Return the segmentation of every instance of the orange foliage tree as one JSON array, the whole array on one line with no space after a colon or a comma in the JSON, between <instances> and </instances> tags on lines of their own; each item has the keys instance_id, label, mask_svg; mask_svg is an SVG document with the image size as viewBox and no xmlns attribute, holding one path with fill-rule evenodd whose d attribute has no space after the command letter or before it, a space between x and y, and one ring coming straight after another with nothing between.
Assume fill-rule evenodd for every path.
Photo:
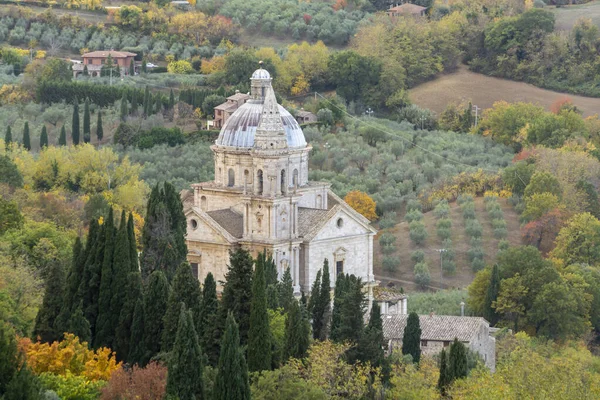
<instances>
[{"instance_id":1,"label":"orange foliage tree","mask_svg":"<svg viewBox=\"0 0 600 400\"><path fill-rule=\"evenodd\" d=\"M344 201L352 207L356 211L371 221L377 218L376 209L376 204L374 200L367 194L361 191L351 191L345 196Z\"/></svg>"},{"instance_id":2,"label":"orange foliage tree","mask_svg":"<svg viewBox=\"0 0 600 400\"><path fill-rule=\"evenodd\" d=\"M88 348L87 342L80 342L79 337L66 332L64 341L49 343L32 342L29 338L22 338L19 342L19 349L26 354L28 366L37 374L48 372L58 375L65 375L69 373L78 376L82 376L92 381L101 380L109 380L112 374L122 366L121 362L117 363L116 354L108 348L100 348L95 351Z\"/></svg>"},{"instance_id":3,"label":"orange foliage tree","mask_svg":"<svg viewBox=\"0 0 600 400\"><path fill-rule=\"evenodd\" d=\"M144 369L134 365L131 371L120 369L112 375L107 385L102 390L102 394L99 400L118 400L125 399L148 400L159 400L163 399L166 391L167 368L156 362L150 362Z\"/></svg>"}]
</instances>

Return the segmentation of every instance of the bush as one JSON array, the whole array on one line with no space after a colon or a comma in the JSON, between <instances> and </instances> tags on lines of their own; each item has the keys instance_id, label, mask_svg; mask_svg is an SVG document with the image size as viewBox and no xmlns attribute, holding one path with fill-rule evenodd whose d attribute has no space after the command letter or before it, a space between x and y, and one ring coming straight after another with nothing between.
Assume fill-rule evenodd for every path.
<instances>
[{"instance_id":1,"label":"bush","mask_svg":"<svg viewBox=\"0 0 600 400\"><path fill-rule=\"evenodd\" d=\"M498 245L498 249L499 251L503 251L507 250L510 246L510 242L507 240L503 239L499 241Z\"/></svg>"},{"instance_id":2,"label":"bush","mask_svg":"<svg viewBox=\"0 0 600 400\"><path fill-rule=\"evenodd\" d=\"M467 251L468 257L471 262L475 259L479 258L483 259L485 255L483 248L479 247L474 247L472 248L471 248Z\"/></svg>"},{"instance_id":3,"label":"bush","mask_svg":"<svg viewBox=\"0 0 600 400\"><path fill-rule=\"evenodd\" d=\"M441 239L443 240L448 239L452 236L452 230L449 228L438 228L437 231L437 236Z\"/></svg>"},{"instance_id":4,"label":"bush","mask_svg":"<svg viewBox=\"0 0 600 400\"><path fill-rule=\"evenodd\" d=\"M428 234L423 223L419 221L415 221L410 224L410 237L411 239L414 243L419 245L423 243L426 239L428 235Z\"/></svg>"},{"instance_id":5,"label":"bush","mask_svg":"<svg viewBox=\"0 0 600 400\"><path fill-rule=\"evenodd\" d=\"M142 131L137 138L137 144L140 149L148 149L160 144L166 144L171 147L183 144L185 141L182 131L177 127L171 128L155 127L148 131Z\"/></svg>"},{"instance_id":6,"label":"bush","mask_svg":"<svg viewBox=\"0 0 600 400\"><path fill-rule=\"evenodd\" d=\"M482 238L480 237L474 237L470 239L470 246L473 247L481 247L482 245Z\"/></svg>"},{"instance_id":7,"label":"bush","mask_svg":"<svg viewBox=\"0 0 600 400\"><path fill-rule=\"evenodd\" d=\"M467 203L462 203L461 207L463 214L463 218L466 219L472 219L476 218L475 209L475 205L472 201Z\"/></svg>"},{"instance_id":8,"label":"bush","mask_svg":"<svg viewBox=\"0 0 600 400\"><path fill-rule=\"evenodd\" d=\"M494 237L498 239L503 239L507 237L507 229L505 228L495 228L493 231Z\"/></svg>"},{"instance_id":9,"label":"bush","mask_svg":"<svg viewBox=\"0 0 600 400\"><path fill-rule=\"evenodd\" d=\"M416 250L411 253L411 257L412 261L416 263L420 263L424 261L425 255L423 251L421 250Z\"/></svg>"},{"instance_id":10,"label":"bush","mask_svg":"<svg viewBox=\"0 0 600 400\"><path fill-rule=\"evenodd\" d=\"M429 285L431 278L430 274L429 269L426 263L422 262L416 264L414 268L415 281L421 288L425 288Z\"/></svg>"},{"instance_id":11,"label":"bush","mask_svg":"<svg viewBox=\"0 0 600 400\"><path fill-rule=\"evenodd\" d=\"M381 250L383 254L388 254L388 255L393 253L396 251L396 247L394 244L391 244L387 245L381 246Z\"/></svg>"},{"instance_id":12,"label":"bush","mask_svg":"<svg viewBox=\"0 0 600 400\"><path fill-rule=\"evenodd\" d=\"M442 270L446 273L450 274L454 274L456 270L456 265L454 261L452 260L443 259L442 264Z\"/></svg>"},{"instance_id":13,"label":"bush","mask_svg":"<svg viewBox=\"0 0 600 400\"><path fill-rule=\"evenodd\" d=\"M380 237L379 239L379 243L382 248L386 246L392 245L396 242L396 237L392 234L388 232L384 232Z\"/></svg>"},{"instance_id":14,"label":"bush","mask_svg":"<svg viewBox=\"0 0 600 400\"><path fill-rule=\"evenodd\" d=\"M502 210L499 208L495 209L493 209L488 211L488 215L493 219L502 219L504 216Z\"/></svg>"},{"instance_id":15,"label":"bush","mask_svg":"<svg viewBox=\"0 0 600 400\"><path fill-rule=\"evenodd\" d=\"M449 216L450 212L450 208L448 202L445 200L437 204L433 211L436 218L446 218Z\"/></svg>"},{"instance_id":16,"label":"bush","mask_svg":"<svg viewBox=\"0 0 600 400\"><path fill-rule=\"evenodd\" d=\"M457 197L457 203L462 206L462 204L467 203L473 202L474 200L473 196L468 194L462 194Z\"/></svg>"},{"instance_id":17,"label":"bush","mask_svg":"<svg viewBox=\"0 0 600 400\"><path fill-rule=\"evenodd\" d=\"M482 235L482 227L480 223L476 219L472 219L467 221L465 230L468 236L473 237L481 237Z\"/></svg>"},{"instance_id":18,"label":"bush","mask_svg":"<svg viewBox=\"0 0 600 400\"><path fill-rule=\"evenodd\" d=\"M507 225L505 220L503 219L494 219L490 222L494 230L495 229L501 228L506 229Z\"/></svg>"},{"instance_id":19,"label":"bush","mask_svg":"<svg viewBox=\"0 0 600 400\"><path fill-rule=\"evenodd\" d=\"M436 226L439 230L439 228L443 228L450 229L452 225L452 223L450 219L446 218L442 218L437 221Z\"/></svg>"},{"instance_id":20,"label":"bush","mask_svg":"<svg viewBox=\"0 0 600 400\"><path fill-rule=\"evenodd\" d=\"M380 229L388 229L392 228L397 224L397 220L394 218L389 217L386 212L383 218L380 219L379 224Z\"/></svg>"},{"instance_id":21,"label":"bush","mask_svg":"<svg viewBox=\"0 0 600 400\"><path fill-rule=\"evenodd\" d=\"M394 272L396 271L400 264L400 258L396 256L385 256L382 261L382 265L383 269L387 271Z\"/></svg>"},{"instance_id":22,"label":"bush","mask_svg":"<svg viewBox=\"0 0 600 400\"><path fill-rule=\"evenodd\" d=\"M422 205L420 201L415 199L411 199L409 200L408 201L406 207L407 212L414 210L422 211Z\"/></svg>"},{"instance_id":23,"label":"bush","mask_svg":"<svg viewBox=\"0 0 600 400\"><path fill-rule=\"evenodd\" d=\"M477 272L485 268L485 263L482 258L476 258L471 261L471 265L473 272Z\"/></svg>"},{"instance_id":24,"label":"bush","mask_svg":"<svg viewBox=\"0 0 600 400\"><path fill-rule=\"evenodd\" d=\"M408 222L411 223L414 221L420 221L423 219L423 215L422 212L416 209L413 209L406 214L404 219Z\"/></svg>"},{"instance_id":25,"label":"bush","mask_svg":"<svg viewBox=\"0 0 600 400\"><path fill-rule=\"evenodd\" d=\"M58 395L60 399L67 400L94 400L98 398L100 394L100 389L107 383L103 380L91 381L82 376L78 376L74 375L69 372L64 376L46 372L39 375L39 378L44 388L54 391Z\"/></svg>"}]
</instances>

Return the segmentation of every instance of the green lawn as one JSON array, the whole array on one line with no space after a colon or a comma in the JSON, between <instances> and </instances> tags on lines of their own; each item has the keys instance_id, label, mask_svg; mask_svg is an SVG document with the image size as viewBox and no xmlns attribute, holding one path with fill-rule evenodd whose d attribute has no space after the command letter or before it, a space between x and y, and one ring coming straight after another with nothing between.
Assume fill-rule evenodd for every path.
<instances>
[{"instance_id":1,"label":"green lawn","mask_svg":"<svg viewBox=\"0 0 600 400\"><path fill-rule=\"evenodd\" d=\"M556 14L556 30L570 30L579 18L590 18L595 25L600 26L600 1L596 0L585 4L575 5L557 8L555 7L549 8Z\"/></svg>"}]
</instances>

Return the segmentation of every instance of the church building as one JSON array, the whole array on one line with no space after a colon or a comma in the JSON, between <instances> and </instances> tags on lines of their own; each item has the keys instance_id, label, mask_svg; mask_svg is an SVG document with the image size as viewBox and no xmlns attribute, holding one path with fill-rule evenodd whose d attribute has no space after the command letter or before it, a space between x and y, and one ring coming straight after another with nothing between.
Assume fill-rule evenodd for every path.
<instances>
[{"instance_id":1,"label":"church building","mask_svg":"<svg viewBox=\"0 0 600 400\"><path fill-rule=\"evenodd\" d=\"M306 141L302 130L293 116L277 102L268 71L261 68L252 74L250 98L226 120L215 143L211 148L214 154L215 181L193 184L192 189L182 192L187 228L188 259L200 280L211 271L218 282L224 280L229 260L229 251L240 246L249 250L254 257L265 249L275 259L280 279L285 269L290 268L296 294L301 290L308 292L326 258L329 263L331 281L334 286L337 274L348 273L361 277L364 282L373 283L373 239L376 232L367 219L355 211L331 191L329 183L309 181L308 159L311 147Z\"/></svg>"}]
</instances>

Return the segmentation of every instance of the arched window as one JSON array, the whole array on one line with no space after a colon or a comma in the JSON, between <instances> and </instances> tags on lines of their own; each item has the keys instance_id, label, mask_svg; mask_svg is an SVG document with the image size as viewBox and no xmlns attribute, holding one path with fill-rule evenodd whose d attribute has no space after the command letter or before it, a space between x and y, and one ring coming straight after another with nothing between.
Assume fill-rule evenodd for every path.
<instances>
[{"instance_id":1,"label":"arched window","mask_svg":"<svg viewBox=\"0 0 600 400\"><path fill-rule=\"evenodd\" d=\"M297 169L294 169L293 174L293 186L298 188L299 184L298 180L299 174Z\"/></svg>"},{"instance_id":2,"label":"arched window","mask_svg":"<svg viewBox=\"0 0 600 400\"><path fill-rule=\"evenodd\" d=\"M262 170L258 170L257 175L258 193L260 195L264 194L263 193L263 172Z\"/></svg>"},{"instance_id":3,"label":"arched window","mask_svg":"<svg viewBox=\"0 0 600 400\"><path fill-rule=\"evenodd\" d=\"M281 188L281 194L285 194L286 192L286 183L287 185L286 179L285 170L281 170L281 184L280 182Z\"/></svg>"},{"instance_id":4,"label":"arched window","mask_svg":"<svg viewBox=\"0 0 600 400\"><path fill-rule=\"evenodd\" d=\"M230 168L228 171L228 185L229 187L233 187L235 184L235 175L234 170Z\"/></svg>"},{"instance_id":5,"label":"arched window","mask_svg":"<svg viewBox=\"0 0 600 400\"><path fill-rule=\"evenodd\" d=\"M203 211L207 211L207 200L206 196L201 196L200 206Z\"/></svg>"}]
</instances>

